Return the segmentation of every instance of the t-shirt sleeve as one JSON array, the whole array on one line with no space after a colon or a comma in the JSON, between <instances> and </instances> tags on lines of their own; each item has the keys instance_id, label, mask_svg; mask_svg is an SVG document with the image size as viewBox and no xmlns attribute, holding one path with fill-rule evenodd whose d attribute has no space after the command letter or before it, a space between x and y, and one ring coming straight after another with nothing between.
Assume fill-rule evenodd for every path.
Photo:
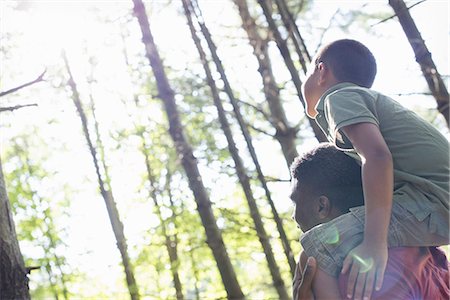
<instances>
[{"instance_id":1,"label":"t-shirt sleeve","mask_svg":"<svg viewBox=\"0 0 450 300\"><path fill-rule=\"evenodd\" d=\"M375 100L371 94L360 91L339 91L330 95L329 95L325 101L325 114L329 127L330 133L336 146L343 149L352 149L353 147L348 139L341 130L343 127L359 123L371 123L379 126L378 118L377 118L375 106Z\"/></svg>"}]
</instances>

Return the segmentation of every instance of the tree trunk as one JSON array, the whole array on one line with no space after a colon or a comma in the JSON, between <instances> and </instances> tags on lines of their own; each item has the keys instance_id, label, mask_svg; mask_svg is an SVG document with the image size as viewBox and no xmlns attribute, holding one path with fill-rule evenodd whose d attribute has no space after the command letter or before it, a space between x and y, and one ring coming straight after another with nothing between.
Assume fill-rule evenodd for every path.
<instances>
[{"instance_id":1,"label":"tree trunk","mask_svg":"<svg viewBox=\"0 0 450 300\"><path fill-rule=\"evenodd\" d=\"M140 298L137 284L135 279L132 265L129 258L123 226L113 196L111 188L105 184L100 171L100 165L97 158L97 153L88 130L88 121L81 102L75 81L74 80L65 54L63 54L63 59L64 59L69 77L68 83L72 91L72 98L80 117L84 134L93 160L97 176L100 192L104 200L108 213L110 221L122 259L122 264L123 264L126 277L127 286L132 300L137 300Z\"/></svg>"},{"instance_id":2,"label":"tree trunk","mask_svg":"<svg viewBox=\"0 0 450 300\"><path fill-rule=\"evenodd\" d=\"M444 117L447 125L449 128L449 94L444 82L435 65L430 52L429 51L406 5L403 0L389 0L389 4L393 9L398 18L401 25L415 54L416 60L420 66L429 88L437 102L437 109Z\"/></svg>"},{"instance_id":3,"label":"tree trunk","mask_svg":"<svg viewBox=\"0 0 450 300\"><path fill-rule=\"evenodd\" d=\"M182 288L181 283L179 278L178 269L180 262L178 256L178 239L177 230L171 238L167 241L170 242L169 248L171 249L169 255L173 255L171 259L173 262L172 273L173 271L174 282L175 288L177 292L177 296L179 299L183 299ZM176 213L175 212L175 207L172 196L170 184L171 180L171 172L168 166L166 177L166 191L167 191L170 204L170 208L172 213L170 219L176 230L177 224L175 218Z\"/></svg>"},{"instance_id":4,"label":"tree trunk","mask_svg":"<svg viewBox=\"0 0 450 300\"><path fill-rule=\"evenodd\" d=\"M276 129L276 137L280 144L284 154L288 167L298 155L295 145L296 130L289 126L284 110L282 106L279 91L272 71L270 59L268 52L268 43L258 34L256 24L249 12L246 0L234 0L237 6L243 22L243 26L247 33L251 44L254 50L255 57L257 58L259 65L258 71L259 71L263 80L263 85L264 91L273 119L273 123ZM280 234L284 251L287 258L292 276L294 276L296 267L295 259L286 234Z\"/></svg>"},{"instance_id":5,"label":"tree trunk","mask_svg":"<svg viewBox=\"0 0 450 300\"><path fill-rule=\"evenodd\" d=\"M297 52L298 57L304 73L305 75L307 72L307 64L311 62L311 58L303 39L292 15L289 10L288 6L286 4L285 0L275 0L277 7L282 19L284 26L285 26Z\"/></svg>"},{"instance_id":6,"label":"tree trunk","mask_svg":"<svg viewBox=\"0 0 450 300\"><path fill-rule=\"evenodd\" d=\"M277 291L280 299L285 299L289 298L271 247L270 242L265 230L262 219L251 189L250 181L232 135L231 129L227 119L226 114L221 101L217 87L214 80L204 51L201 45L201 42L196 33L191 16L188 0L182 0L189 27L194 41L200 56L212 94L215 105L217 109L220 123L228 143L228 149L233 159L239 180L247 200L251 216L253 220L258 237L264 251L268 265L272 278L273 284Z\"/></svg>"},{"instance_id":7,"label":"tree trunk","mask_svg":"<svg viewBox=\"0 0 450 300\"><path fill-rule=\"evenodd\" d=\"M265 192L265 195L271 209L282 243L287 243L283 246L285 250L287 247L288 241L287 237L285 233L282 220L279 216L273 201L260 165L252 141L251 136L241 114L239 104L235 98L224 69L220 59L217 54L216 47L207 28L204 23L198 20L199 25L211 52L213 60L224 84L225 93L227 94L232 105L234 113L240 127L248 148L251 157L255 165L257 176ZM289 257L293 255L291 250L286 253Z\"/></svg>"},{"instance_id":8,"label":"tree trunk","mask_svg":"<svg viewBox=\"0 0 450 300\"><path fill-rule=\"evenodd\" d=\"M20 251L9 201L4 180L1 162L0 159L0 299L30 299L27 274L22 255Z\"/></svg>"},{"instance_id":9,"label":"tree trunk","mask_svg":"<svg viewBox=\"0 0 450 300\"><path fill-rule=\"evenodd\" d=\"M292 80L297 92L299 98L306 112L305 103L301 91L301 87L302 83L298 74L298 72L290 55L290 53L285 40L283 40L272 17L270 8L268 5L266 0L257 0L261 7L268 23L269 28L273 35L276 43L288 69L291 75ZM325 135L316 123L315 121L307 117L311 126L316 137L319 142L326 142L327 140Z\"/></svg>"},{"instance_id":10,"label":"tree trunk","mask_svg":"<svg viewBox=\"0 0 450 300\"><path fill-rule=\"evenodd\" d=\"M238 8L242 20L243 26L247 33L250 43L253 48L253 52L258 62L259 66L258 71L261 75L263 86L263 91L271 113L272 120L270 120L276 130L275 138L277 139L280 144L286 161L289 168L294 159L298 154L295 141L296 135L296 130L289 126L280 98L280 92L273 73L270 58L268 52L268 42L259 35L255 21L250 14L246 0L234 0L234 1ZM295 270L295 263L294 265L294 272Z\"/></svg>"},{"instance_id":11,"label":"tree trunk","mask_svg":"<svg viewBox=\"0 0 450 300\"><path fill-rule=\"evenodd\" d=\"M193 192L197 205L197 209L206 232L207 242L212 251L214 257L216 261L228 298L235 299L240 299L245 298L243 294L224 244L221 233L217 225L216 220L211 207L211 203L198 169L197 161L193 154L192 148L185 139L183 129L175 102L174 93L167 79L162 62L153 39L144 5L141 0L133 0L134 6L134 13L138 20L142 34L142 40L145 46L146 54L157 82L159 96L163 101L169 122L169 132L174 142L177 153L188 178L190 188Z\"/></svg>"},{"instance_id":12,"label":"tree trunk","mask_svg":"<svg viewBox=\"0 0 450 300\"><path fill-rule=\"evenodd\" d=\"M153 200L160 223L163 235L164 235L166 248L168 253L171 271L176 294L176 299L180 300L184 299L181 282L179 277L178 268L179 263L177 249L177 242L170 237L167 230L166 220L162 218L161 210L160 206L158 202L155 184L155 179L151 168L150 163L148 152L148 148L146 144L144 136L141 133L140 135L142 142L142 152L144 156L147 173L147 178L150 186L149 189L150 196ZM166 191L170 194L170 190Z\"/></svg>"}]
</instances>

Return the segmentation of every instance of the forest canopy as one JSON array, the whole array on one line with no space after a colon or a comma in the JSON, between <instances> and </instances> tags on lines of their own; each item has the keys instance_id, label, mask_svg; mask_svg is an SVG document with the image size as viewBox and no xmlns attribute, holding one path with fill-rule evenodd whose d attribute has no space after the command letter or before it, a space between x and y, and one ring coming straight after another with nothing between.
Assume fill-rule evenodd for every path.
<instances>
[{"instance_id":1,"label":"forest canopy","mask_svg":"<svg viewBox=\"0 0 450 300\"><path fill-rule=\"evenodd\" d=\"M410 1L214 0L104 1L23 1L0 1L0 144L0 228L0 250L11 256L0 256L0 294L35 299L59 298L162 299L212 299L223 298L274 299L290 297L292 277L301 247L298 241L301 232L292 219L289 167L294 158L325 139L316 124L305 115L301 86L315 53L323 45L339 38L354 38L366 44L376 56L378 71L373 88L392 97L427 120L448 137L449 3L440 0ZM399 22L401 4L410 15L423 43L413 44L406 33L411 23ZM417 54L424 49L432 54L425 59ZM22 287L10 288L13 281ZM28 272L29 283L22 280Z\"/></svg>"}]
</instances>

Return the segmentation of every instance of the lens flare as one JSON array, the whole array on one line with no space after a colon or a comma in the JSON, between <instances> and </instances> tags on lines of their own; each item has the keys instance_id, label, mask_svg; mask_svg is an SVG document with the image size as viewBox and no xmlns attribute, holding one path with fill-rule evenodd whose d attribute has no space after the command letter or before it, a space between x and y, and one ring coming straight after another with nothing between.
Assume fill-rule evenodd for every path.
<instances>
[{"instance_id":1,"label":"lens flare","mask_svg":"<svg viewBox=\"0 0 450 300\"><path fill-rule=\"evenodd\" d=\"M358 256L359 255L353 255L354 259L359 262L361 267L360 268L360 273L365 273L372 269L374 262L372 258L364 259Z\"/></svg>"},{"instance_id":2,"label":"lens flare","mask_svg":"<svg viewBox=\"0 0 450 300\"><path fill-rule=\"evenodd\" d=\"M339 233L336 227L334 225L332 226L326 230L324 239L324 243L331 244L335 244L339 242L340 238Z\"/></svg>"}]
</instances>

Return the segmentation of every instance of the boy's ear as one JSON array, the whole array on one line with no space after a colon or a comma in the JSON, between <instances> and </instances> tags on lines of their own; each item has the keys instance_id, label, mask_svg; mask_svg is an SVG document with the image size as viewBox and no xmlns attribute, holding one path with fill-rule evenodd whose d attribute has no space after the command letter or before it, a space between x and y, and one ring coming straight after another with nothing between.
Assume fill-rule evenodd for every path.
<instances>
[{"instance_id":1,"label":"boy's ear","mask_svg":"<svg viewBox=\"0 0 450 300\"><path fill-rule=\"evenodd\" d=\"M331 212L331 204L330 199L326 196L323 195L317 198L317 200L316 209L317 207L317 214L320 220L321 219L322 220L327 218L330 216Z\"/></svg>"},{"instance_id":2,"label":"boy's ear","mask_svg":"<svg viewBox=\"0 0 450 300\"><path fill-rule=\"evenodd\" d=\"M319 62L317 66L319 74L319 76L318 81L319 85L323 85L326 82L327 78L328 74L329 76L330 71L327 67L323 62Z\"/></svg>"}]
</instances>

